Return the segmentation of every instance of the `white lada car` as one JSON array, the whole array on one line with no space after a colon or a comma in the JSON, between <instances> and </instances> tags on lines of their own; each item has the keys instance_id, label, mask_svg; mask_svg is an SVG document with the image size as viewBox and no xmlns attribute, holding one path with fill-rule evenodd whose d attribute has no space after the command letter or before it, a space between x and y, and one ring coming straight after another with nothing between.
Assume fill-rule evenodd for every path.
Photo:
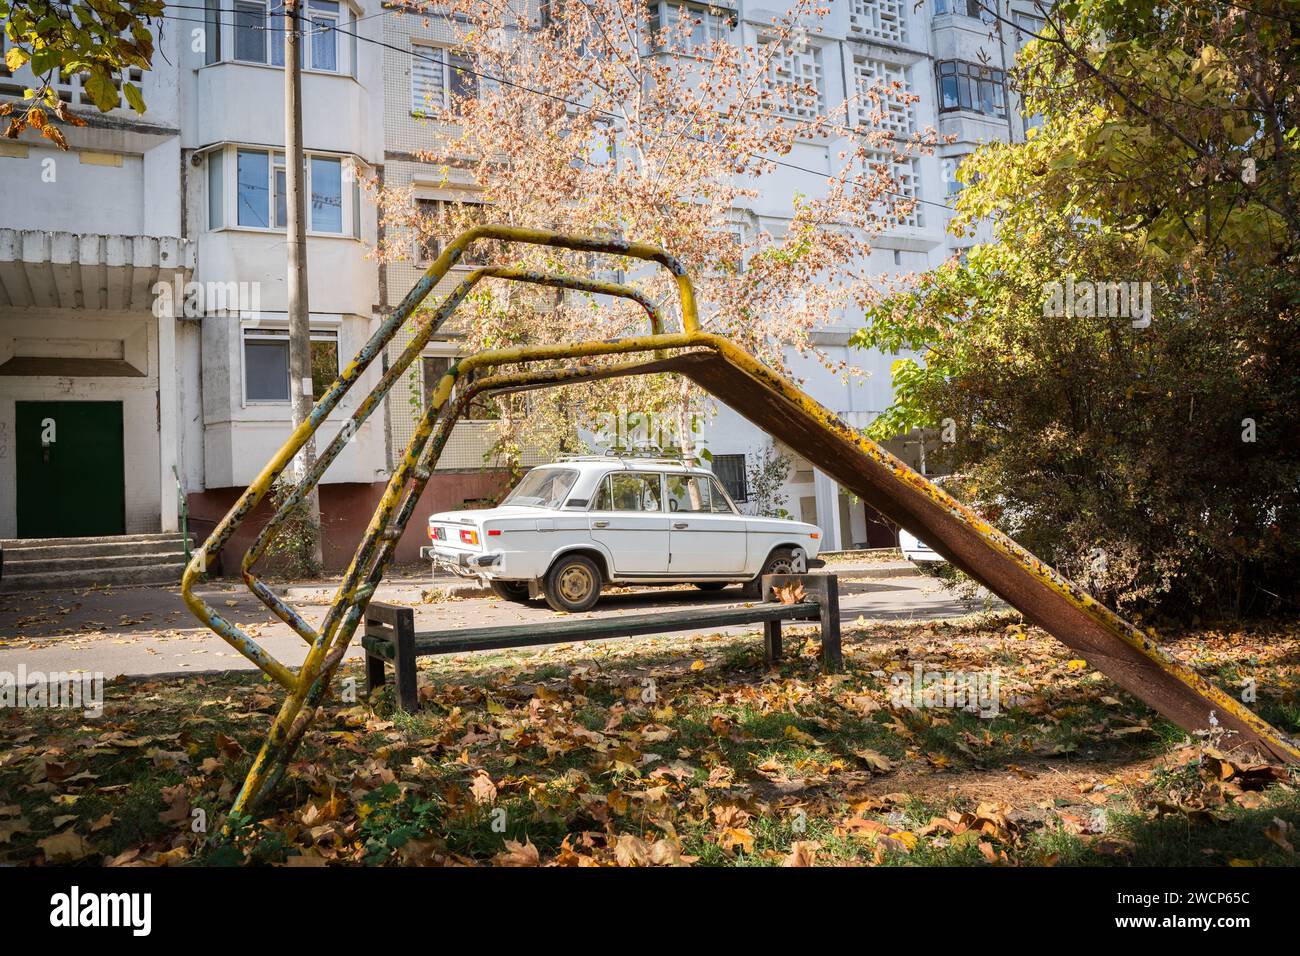
<instances>
[{"instance_id":1,"label":"white lada car","mask_svg":"<svg viewBox=\"0 0 1300 956\"><path fill-rule=\"evenodd\" d=\"M421 551L438 566L485 583L501 598L522 603L541 595L555 611L585 611L595 604L604 585L691 583L704 590L719 590L734 582L744 584L749 596L757 596L761 574L801 572L823 563L816 560L822 533L814 524L741 515L711 471L668 459L592 457L560 461L530 470L497 508L437 513L428 518L429 547Z\"/></svg>"}]
</instances>

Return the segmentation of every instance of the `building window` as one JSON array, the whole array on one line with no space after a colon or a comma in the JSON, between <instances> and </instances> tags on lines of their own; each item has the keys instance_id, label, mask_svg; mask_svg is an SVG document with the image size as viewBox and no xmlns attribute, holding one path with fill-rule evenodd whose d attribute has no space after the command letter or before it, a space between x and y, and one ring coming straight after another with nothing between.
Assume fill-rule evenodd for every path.
<instances>
[{"instance_id":1,"label":"building window","mask_svg":"<svg viewBox=\"0 0 1300 956\"><path fill-rule=\"evenodd\" d=\"M340 4L331 0L309 0L307 14L311 29L310 64L313 69L331 72L339 72L339 51L340 39L343 35L338 32L342 14Z\"/></svg>"},{"instance_id":2,"label":"building window","mask_svg":"<svg viewBox=\"0 0 1300 956\"><path fill-rule=\"evenodd\" d=\"M256 0L236 0L234 7L234 59L248 62L269 63L268 48L271 44L268 16L267 3ZM276 31L278 36L283 37L282 33Z\"/></svg>"},{"instance_id":3,"label":"building window","mask_svg":"<svg viewBox=\"0 0 1300 956\"><path fill-rule=\"evenodd\" d=\"M713 472L727 492L733 502L739 503L748 502L746 459L745 454L729 454L725 455L714 455L711 463Z\"/></svg>"},{"instance_id":4,"label":"building window","mask_svg":"<svg viewBox=\"0 0 1300 956\"><path fill-rule=\"evenodd\" d=\"M427 355L421 357L421 392L424 410L430 406L436 388L451 366L452 358L444 355Z\"/></svg>"},{"instance_id":5,"label":"building window","mask_svg":"<svg viewBox=\"0 0 1300 956\"><path fill-rule=\"evenodd\" d=\"M430 263L441 254L444 241L452 238L467 229L486 221L485 205L481 203L433 199L416 199L417 228L415 256L418 263ZM471 245L459 261L457 265L472 266L485 265L488 243L481 241Z\"/></svg>"},{"instance_id":6,"label":"building window","mask_svg":"<svg viewBox=\"0 0 1300 956\"><path fill-rule=\"evenodd\" d=\"M1017 52L1022 49L1028 44L1043 34L1045 23L1043 18L1024 13L1016 12L1013 16L1015 26L1013 34L1016 46Z\"/></svg>"},{"instance_id":7,"label":"building window","mask_svg":"<svg viewBox=\"0 0 1300 956\"><path fill-rule=\"evenodd\" d=\"M992 13L994 0L935 0L935 15L959 14L991 23L994 19Z\"/></svg>"},{"instance_id":8,"label":"building window","mask_svg":"<svg viewBox=\"0 0 1300 956\"><path fill-rule=\"evenodd\" d=\"M592 122L590 134L585 142L570 160L570 166L576 170L593 169L616 164L618 160L617 147L617 134L612 120L597 119Z\"/></svg>"},{"instance_id":9,"label":"building window","mask_svg":"<svg viewBox=\"0 0 1300 956\"><path fill-rule=\"evenodd\" d=\"M220 0L204 0L205 5L204 44L204 59L205 65L221 61L221 39L222 29L221 6Z\"/></svg>"},{"instance_id":10,"label":"building window","mask_svg":"<svg viewBox=\"0 0 1300 956\"><path fill-rule=\"evenodd\" d=\"M237 225L258 228L269 228L272 191L270 183L270 154L262 151L237 150L236 177Z\"/></svg>"},{"instance_id":11,"label":"building window","mask_svg":"<svg viewBox=\"0 0 1300 956\"><path fill-rule=\"evenodd\" d=\"M856 35L890 42L903 43L907 42L907 29L905 0L850 0L850 32Z\"/></svg>"},{"instance_id":12,"label":"building window","mask_svg":"<svg viewBox=\"0 0 1300 956\"><path fill-rule=\"evenodd\" d=\"M441 380L449 370L454 359L449 355L422 355L420 364L422 406L419 415L430 406L435 392ZM480 394L470 400L461 416L461 421L495 421L501 418L500 410L492 397Z\"/></svg>"},{"instance_id":13,"label":"building window","mask_svg":"<svg viewBox=\"0 0 1300 956\"><path fill-rule=\"evenodd\" d=\"M313 396L318 398L326 392L338 377L339 373L338 339L337 332L323 332L313 331L311 335L310 350L310 362L313 387Z\"/></svg>"},{"instance_id":14,"label":"building window","mask_svg":"<svg viewBox=\"0 0 1300 956\"><path fill-rule=\"evenodd\" d=\"M956 195L964 189L966 185L957 179L957 171L961 163L970 154L961 155L942 159L942 169L946 195L951 197Z\"/></svg>"},{"instance_id":15,"label":"building window","mask_svg":"<svg viewBox=\"0 0 1300 956\"><path fill-rule=\"evenodd\" d=\"M223 196L224 163L225 152L219 149L207 155L208 177L208 223L209 229L221 229L224 224Z\"/></svg>"},{"instance_id":16,"label":"building window","mask_svg":"<svg viewBox=\"0 0 1300 956\"><path fill-rule=\"evenodd\" d=\"M720 235L721 242L719 250L720 272L725 275L742 275L746 268L746 253L748 246L748 230L743 223L732 223L726 225Z\"/></svg>"},{"instance_id":17,"label":"building window","mask_svg":"<svg viewBox=\"0 0 1300 956\"><path fill-rule=\"evenodd\" d=\"M784 46L776 50L768 60L768 80L778 90L777 111L786 116L797 119L813 119L822 112L825 96L821 48L806 43L802 48ZM765 43L781 43L782 41L772 38L761 41Z\"/></svg>"},{"instance_id":18,"label":"building window","mask_svg":"<svg viewBox=\"0 0 1300 956\"><path fill-rule=\"evenodd\" d=\"M859 121L863 126L873 126L890 133L895 141L906 141L915 130L915 109L906 68L871 58L855 56L853 65ZM874 114L880 114L878 121Z\"/></svg>"},{"instance_id":19,"label":"building window","mask_svg":"<svg viewBox=\"0 0 1300 956\"><path fill-rule=\"evenodd\" d=\"M238 148L235 152L234 194L235 202L234 225L247 228L280 230L287 228L287 180L285 154L256 149ZM341 157L307 153L304 170L306 193L308 197L307 226L309 232L326 235L343 235L349 228L354 236L359 235L359 183L351 176L352 201L345 204L343 161ZM209 155L209 228L220 228L226 217L222 215L224 197L222 193L224 163L219 152Z\"/></svg>"},{"instance_id":20,"label":"building window","mask_svg":"<svg viewBox=\"0 0 1300 956\"><path fill-rule=\"evenodd\" d=\"M473 71L473 60L466 54L449 48L416 43L413 47L411 65L411 114L417 116L434 115L441 112L456 112L460 102L478 97L479 91L479 78Z\"/></svg>"},{"instance_id":21,"label":"building window","mask_svg":"<svg viewBox=\"0 0 1300 956\"><path fill-rule=\"evenodd\" d=\"M940 112L964 110L1002 118L1006 117L1004 72L964 61L942 61L937 64L938 81L940 96Z\"/></svg>"},{"instance_id":22,"label":"building window","mask_svg":"<svg viewBox=\"0 0 1300 956\"><path fill-rule=\"evenodd\" d=\"M244 375L245 402L289 402L292 394L291 389L288 328L244 328L243 335ZM310 344L310 359L313 397L321 397L339 375L337 331L312 329Z\"/></svg>"},{"instance_id":23,"label":"building window","mask_svg":"<svg viewBox=\"0 0 1300 956\"><path fill-rule=\"evenodd\" d=\"M300 50L303 69L325 72L355 74L356 58L356 37L351 35L355 19L349 7L338 0L305 0L305 28ZM234 60L283 67L285 30L288 24L282 0L233 0ZM207 0L209 19L219 16L222 0ZM220 58L218 41L216 58L207 50L207 63Z\"/></svg>"},{"instance_id":24,"label":"building window","mask_svg":"<svg viewBox=\"0 0 1300 956\"><path fill-rule=\"evenodd\" d=\"M317 232L343 234L343 193L342 160L338 157L311 156L308 161L309 172L310 218L310 229Z\"/></svg>"},{"instance_id":25,"label":"building window","mask_svg":"<svg viewBox=\"0 0 1300 956\"><path fill-rule=\"evenodd\" d=\"M733 10L722 7L674 2L665 2L651 5L651 27L656 35L656 47L684 54L707 49L728 37L736 22L736 16ZM682 26L684 20L688 26Z\"/></svg>"}]
</instances>

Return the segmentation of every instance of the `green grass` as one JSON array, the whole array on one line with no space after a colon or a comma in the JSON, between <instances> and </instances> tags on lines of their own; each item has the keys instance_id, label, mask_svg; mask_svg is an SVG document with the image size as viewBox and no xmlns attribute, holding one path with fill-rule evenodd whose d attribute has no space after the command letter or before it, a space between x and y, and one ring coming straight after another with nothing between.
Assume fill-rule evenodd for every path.
<instances>
[{"instance_id":1,"label":"green grass","mask_svg":"<svg viewBox=\"0 0 1300 956\"><path fill-rule=\"evenodd\" d=\"M278 704L281 692L252 675L111 685L101 721L54 710L0 713L0 835L19 816L27 827L0 837L0 863L40 862L44 838L73 831L89 841L88 863L136 852L139 860L206 864L281 863L306 855L349 864L487 863L526 844L544 861L614 863L623 841L673 849L702 866L778 866L797 847L814 845L818 864L960 866L1001 862L1025 865L1295 865L1296 856L1267 834L1300 825L1296 780L1247 795L1226 788L1188 752L1184 733L1067 656L1039 633L1014 640L983 618L963 623L850 628L843 675L821 675L814 645L792 634L788 659L768 670L754 637L673 638L423 662L419 713L396 711L390 688L359 704L333 702L308 734L288 779L254 820L239 821L233 842L216 833ZM1000 669L1006 700L993 719L952 709L897 709L890 705L891 675L908 669L913 654L940 670ZM1201 671L1225 687L1250 672L1271 692L1257 705L1262 714L1293 733L1300 724L1293 653L1241 653L1207 640L1194 645ZM193 833L189 815L165 821L169 793L207 814L208 833ZM1008 815L1006 825L981 819L976 811ZM111 812L111 826L91 828Z\"/></svg>"}]
</instances>

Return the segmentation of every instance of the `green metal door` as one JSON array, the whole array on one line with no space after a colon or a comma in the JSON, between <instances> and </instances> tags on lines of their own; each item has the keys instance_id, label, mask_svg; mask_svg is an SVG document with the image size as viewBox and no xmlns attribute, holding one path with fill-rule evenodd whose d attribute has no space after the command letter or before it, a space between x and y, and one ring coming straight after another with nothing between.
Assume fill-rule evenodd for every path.
<instances>
[{"instance_id":1,"label":"green metal door","mask_svg":"<svg viewBox=\"0 0 1300 956\"><path fill-rule=\"evenodd\" d=\"M123 410L121 402L55 401L16 402L17 476L17 536L27 538L109 535L125 533L124 494Z\"/></svg>"}]
</instances>

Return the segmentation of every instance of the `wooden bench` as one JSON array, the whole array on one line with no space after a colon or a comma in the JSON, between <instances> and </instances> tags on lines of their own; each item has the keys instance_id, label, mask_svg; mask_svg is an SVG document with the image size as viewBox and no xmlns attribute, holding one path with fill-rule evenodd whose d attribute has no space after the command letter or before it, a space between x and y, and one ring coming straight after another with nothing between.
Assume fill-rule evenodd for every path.
<instances>
[{"instance_id":1,"label":"wooden bench","mask_svg":"<svg viewBox=\"0 0 1300 956\"><path fill-rule=\"evenodd\" d=\"M841 667L841 644L837 578L828 574L765 575L762 585L763 601L750 606L708 606L666 612L586 619L558 617L547 622L416 633L412 608L372 602L367 609L362 644L366 654L366 672L368 692L385 684L385 662L393 665L398 707L411 713L417 709L416 662L417 657L533 646L759 623L764 625L764 657L769 665L781 657L781 628L784 621L819 621L821 629L822 667L829 673ZM796 604L774 602L774 588L798 582L804 585L805 598Z\"/></svg>"}]
</instances>

